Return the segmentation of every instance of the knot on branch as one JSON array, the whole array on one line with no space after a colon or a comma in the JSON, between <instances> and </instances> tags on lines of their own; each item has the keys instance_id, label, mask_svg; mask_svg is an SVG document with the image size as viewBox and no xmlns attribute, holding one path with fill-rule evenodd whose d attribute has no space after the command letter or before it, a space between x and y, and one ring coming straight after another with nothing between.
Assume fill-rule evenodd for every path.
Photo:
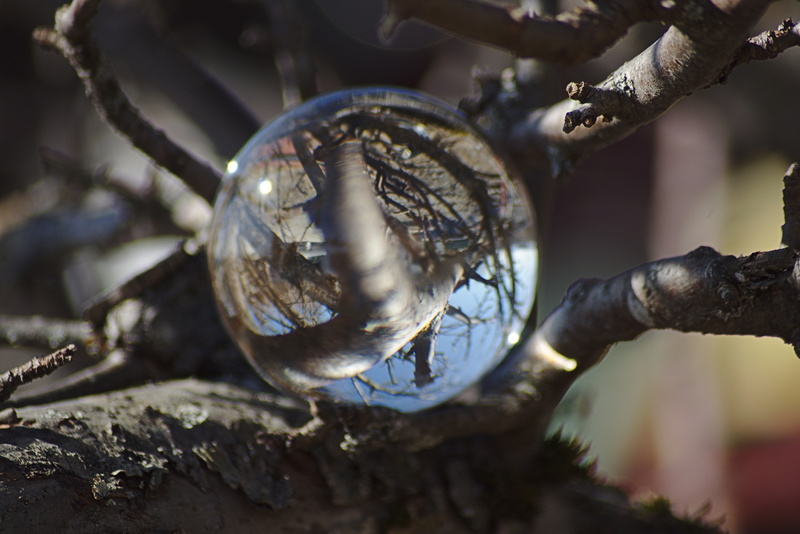
<instances>
[{"instance_id":1,"label":"knot on branch","mask_svg":"<svg viewBox=\"0 0 800 534\"><path fill-rule=\"evenodd\" d=\"M572 82L567 85L566 89L569 99L577 101L584 105L566 113L564 120L563 131L568 134L581 125L588 128L594 125L600 119L605 122L610 122L623 108L629 101L629 97L617 91L593 86L584 82Z\"/></svg>"}]
</instances>

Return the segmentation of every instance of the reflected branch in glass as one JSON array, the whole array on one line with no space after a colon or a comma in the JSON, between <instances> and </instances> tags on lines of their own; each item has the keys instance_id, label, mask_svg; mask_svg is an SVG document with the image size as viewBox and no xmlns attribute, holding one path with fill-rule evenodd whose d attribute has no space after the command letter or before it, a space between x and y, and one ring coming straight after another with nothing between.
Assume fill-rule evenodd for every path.
<instances>
[{"instance_id":1,"label":"reflected branch in glass","mask_svg":"<svg viewBox=\"0 0 800 534\"><path fill-rule=\"evenodd\" d=\"M216 202L208 250L214 288L223 321L246 356L266 380L288 392L342 402L386 406L405 411L419 410L451 399L471 386L500 361L518 337L533 304L537 266L537 244L531 208L521 186L483 138L456 110L427 96L408 91L376 88L343 91L318 97L286 113L261 130L232 161Z\"/></svg>"}]
</instances>

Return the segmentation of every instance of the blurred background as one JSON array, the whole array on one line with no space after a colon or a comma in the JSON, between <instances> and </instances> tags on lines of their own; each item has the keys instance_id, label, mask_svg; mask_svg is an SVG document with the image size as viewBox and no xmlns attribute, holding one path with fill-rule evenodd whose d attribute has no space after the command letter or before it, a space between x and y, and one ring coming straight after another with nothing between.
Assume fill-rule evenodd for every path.
<instances>
[{"instance_id":1,"label":"blurred background","mask_svg":"<svg viewBox=\"0 0 800 534\"><path fill-rule=\"evenodd\" d=\"M71 68L61 56L38 49L30 37L34 27L51 25L59 0L3 0L0 4L0 248L0 315L37 315L74 319L89 299L163 256L180 236L191 235L207 222L210 208L102 125ZM629 138L586 159L551 199L533 199L548 216L542 238L539 315L555 307L571 282L583 277L609 277L650 259L681 255L703 244L735 256L780 246L782 178L790 162L800 160L800 50L794 49L771 61L744 65L733 72L727 84L698 92ZM776 534L800 531L800 372L800 363L791 348L776 340L652 332L612 350L603 363L582 377L559 408L553 427L588 441L600 473L637 496L666 494L679 512L720 518L731 532ZM106 1L93 27L98 44L111 58L126 93L145 116L194 153L221 169L255 130L282 110L280 89L272 58L274 48L268 9L257 0ZM374 29L383 6L376 0L297 0L294 5L308 33L322 90L358 85L381 84L415 87L454 104L473 93L472 67L498 73L515 63L508 53L455 39L420 24L406 24L388 45L378 40ZM664 28L648 24L636 26L625 39L599 59L579 67L546 67L542 106L561 100L568 81L596 82L655 40ZM800 19L800 3L785 0L774 4L756 30L772 29L784 18ZM0 372L42 351L19 348L1 348ZM98 178L118 184L111 192L89 187ZM119 193L126 189L138 192L138 201Z\"/></svg>"}]
</instances>

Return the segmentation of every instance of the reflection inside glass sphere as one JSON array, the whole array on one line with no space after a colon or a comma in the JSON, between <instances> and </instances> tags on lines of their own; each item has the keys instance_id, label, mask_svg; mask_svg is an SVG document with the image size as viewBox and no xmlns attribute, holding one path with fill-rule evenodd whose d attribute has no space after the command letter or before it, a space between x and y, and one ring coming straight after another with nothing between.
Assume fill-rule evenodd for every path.
<instances>
[{"instance_id":1,"label":"reflection inside glass sphere","mask_svg":"<svg viewBox=\"0 0 800 534\"><path fill-rule=\"evenodd\" d=\"M409 91L379 88L343 91L319 97L283 114L256 134L231 163L216 202L208 249L212 281L223 321L246 356L267 381L288 392L342 402L385 406L404 411L420 410L452 398L476 383L516 343L533 303L537 270L537 245L531 207L520 186L484 140L455 110L429 97Z\"/></svg>"}]
</instances>

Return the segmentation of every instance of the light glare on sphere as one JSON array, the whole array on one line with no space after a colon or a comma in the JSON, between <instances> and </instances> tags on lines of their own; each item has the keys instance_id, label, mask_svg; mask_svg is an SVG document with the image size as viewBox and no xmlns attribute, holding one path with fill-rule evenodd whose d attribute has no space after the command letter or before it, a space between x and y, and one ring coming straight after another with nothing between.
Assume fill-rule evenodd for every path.
<instances>
[{"instance_id":1,"label":"light glare on sphere","mask_svg":"<svg viewBox=\"0 0 800 534\"><path fill-rule=\"evenodd\" d=\"M519 336L533 303L537 270L537 244L531 207L519 184L479 134L456 110L430 97L410 91L378 88L342 91L318 97L288 111L259 131L231 162L216 201L208 248L213 288L224 324L256 370L269 382L286 392L338 402L385 406L407 412L431 407L464 392L496 365Z\"/></svg>"}]
</instances>

